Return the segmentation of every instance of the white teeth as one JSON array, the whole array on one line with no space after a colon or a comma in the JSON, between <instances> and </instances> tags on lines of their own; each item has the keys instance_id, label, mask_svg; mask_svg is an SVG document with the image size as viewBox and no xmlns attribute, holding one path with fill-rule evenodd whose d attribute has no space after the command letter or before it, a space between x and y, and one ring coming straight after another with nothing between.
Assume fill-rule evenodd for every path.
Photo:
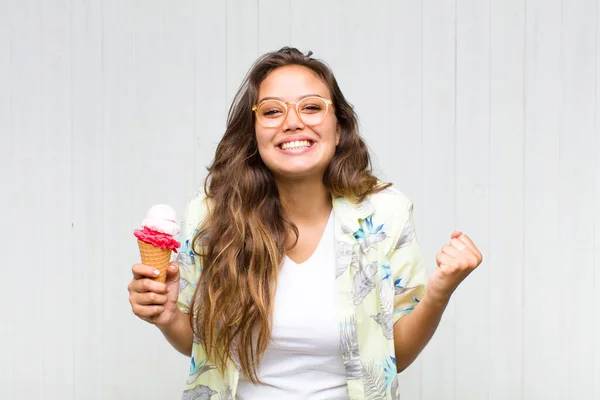
<instances>
[{"instance_id":1,"label":"white teeth","mask_svg":"<svg viewBox=\"0 0 600 400\"><path fill-rule=\"evenodd\" d=\"M282 150L293 149L306 148L311 146L310 142L306 140L302 141L298 141L288 142L281 145Z\"/></svg>"}]
</instances>

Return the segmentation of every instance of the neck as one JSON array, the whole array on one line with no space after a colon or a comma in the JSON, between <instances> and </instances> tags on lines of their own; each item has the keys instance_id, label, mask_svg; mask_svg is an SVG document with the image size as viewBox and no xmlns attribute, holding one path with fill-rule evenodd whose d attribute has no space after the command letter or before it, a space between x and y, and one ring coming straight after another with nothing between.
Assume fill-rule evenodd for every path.
<instances>
[{"instance_id":1,"label":"neck","mask_svg":"<svg viewBox=\"0 0 600 400\"><path fill-rule=\"evenodd\" d=\"M295 181L289 182L277 181L277 185L281 201L285 212L288 218L296 224L302 224L322 218L327 218L331 212L332 207L331 200L331 195L324 185L322 181Z\"/></svg>"}]
</instances>

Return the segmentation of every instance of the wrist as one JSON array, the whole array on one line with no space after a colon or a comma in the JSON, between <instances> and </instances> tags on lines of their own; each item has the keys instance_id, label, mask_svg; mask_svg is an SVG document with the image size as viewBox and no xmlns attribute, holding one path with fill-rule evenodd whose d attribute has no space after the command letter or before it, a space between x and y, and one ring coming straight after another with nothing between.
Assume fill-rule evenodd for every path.
<instances>
[{"instance_id":1,"label":"wrist","mask_svg":"<svg viewBox=\"0 0 600 400\"><path fill-rule=\"evenodd\" d=\"M447 294L437 293L435 291L427 290L426 294L422 301L434 307L438 308L445 309L448 304L450 300L451 294Z\"/></svg>"}]
</instances>

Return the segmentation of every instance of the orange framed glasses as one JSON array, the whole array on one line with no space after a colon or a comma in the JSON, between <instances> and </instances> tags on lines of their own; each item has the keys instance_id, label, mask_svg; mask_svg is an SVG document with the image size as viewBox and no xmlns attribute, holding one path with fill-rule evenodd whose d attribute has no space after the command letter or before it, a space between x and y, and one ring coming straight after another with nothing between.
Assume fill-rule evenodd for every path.
<instances>
[{"instance_id":1,"label":"orange framed glasses","mask_svg":"<svg viewBox=\"0 0 600 400\"><path fill-rule=\"evenodd\" d=\"M331 100L323 98L319 96L310 96L304 98L297 102L285 102L274 99L266 99L257 104L252 107L252 111L254 112L259 123L266 128L277 128L281 127L287 118L291 104L293 105L297 115L302 122L308 126L313 126L321 124L327 117L329 109L332 104Z\"/></svg>"}]
</instances>

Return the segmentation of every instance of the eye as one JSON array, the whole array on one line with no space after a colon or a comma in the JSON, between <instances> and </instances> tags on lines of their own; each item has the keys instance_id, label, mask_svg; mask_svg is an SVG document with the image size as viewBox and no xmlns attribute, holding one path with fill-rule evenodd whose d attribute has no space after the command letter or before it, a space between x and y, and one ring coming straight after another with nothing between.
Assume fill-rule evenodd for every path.
<instances>
[{"instance_id":1,"label":"eye","mask_svg":"<svg viewBox=\"0 0 600 400\"><path fill-rule=\"evenodd\" d=\"M307 98L303 100L300 104L300 109L302 113L307 114L320 114L326 110L326 105L323 99L313 97L311 98Z\"/></svg>"},{"instance_id":2,"label":"eye","mask_svg":"<svg viewBox=\"0 0 600 400\"><path fill-rule=\"evenodd\" d=\"M270 109L262 111L262 115L266 117L271 117L278 116L284 113L283 112L283 111L279 109Z\"/></svg>"},{"instance_id":3,"label":"eye","mask_svg":"<svg viewBox=\"0 0 600 400\"><path fill-rule=\"evenodd\" d=\"M302 108L305 110L313 110L318 111L322 109L323 108L318 105L308 105Z\"/></svg>"},{"instance_id":4,"label":"eye","mask_svg":"<svg viewBox=\"0 0 600 400\"><path fill-rule=\"evenodd\" d=\"M282 117L285 113L285 107L278 102L274 101L267 101L260 106L258 111L260 116L266 118L277 118Z\"/></svg>"}]
</instances>

